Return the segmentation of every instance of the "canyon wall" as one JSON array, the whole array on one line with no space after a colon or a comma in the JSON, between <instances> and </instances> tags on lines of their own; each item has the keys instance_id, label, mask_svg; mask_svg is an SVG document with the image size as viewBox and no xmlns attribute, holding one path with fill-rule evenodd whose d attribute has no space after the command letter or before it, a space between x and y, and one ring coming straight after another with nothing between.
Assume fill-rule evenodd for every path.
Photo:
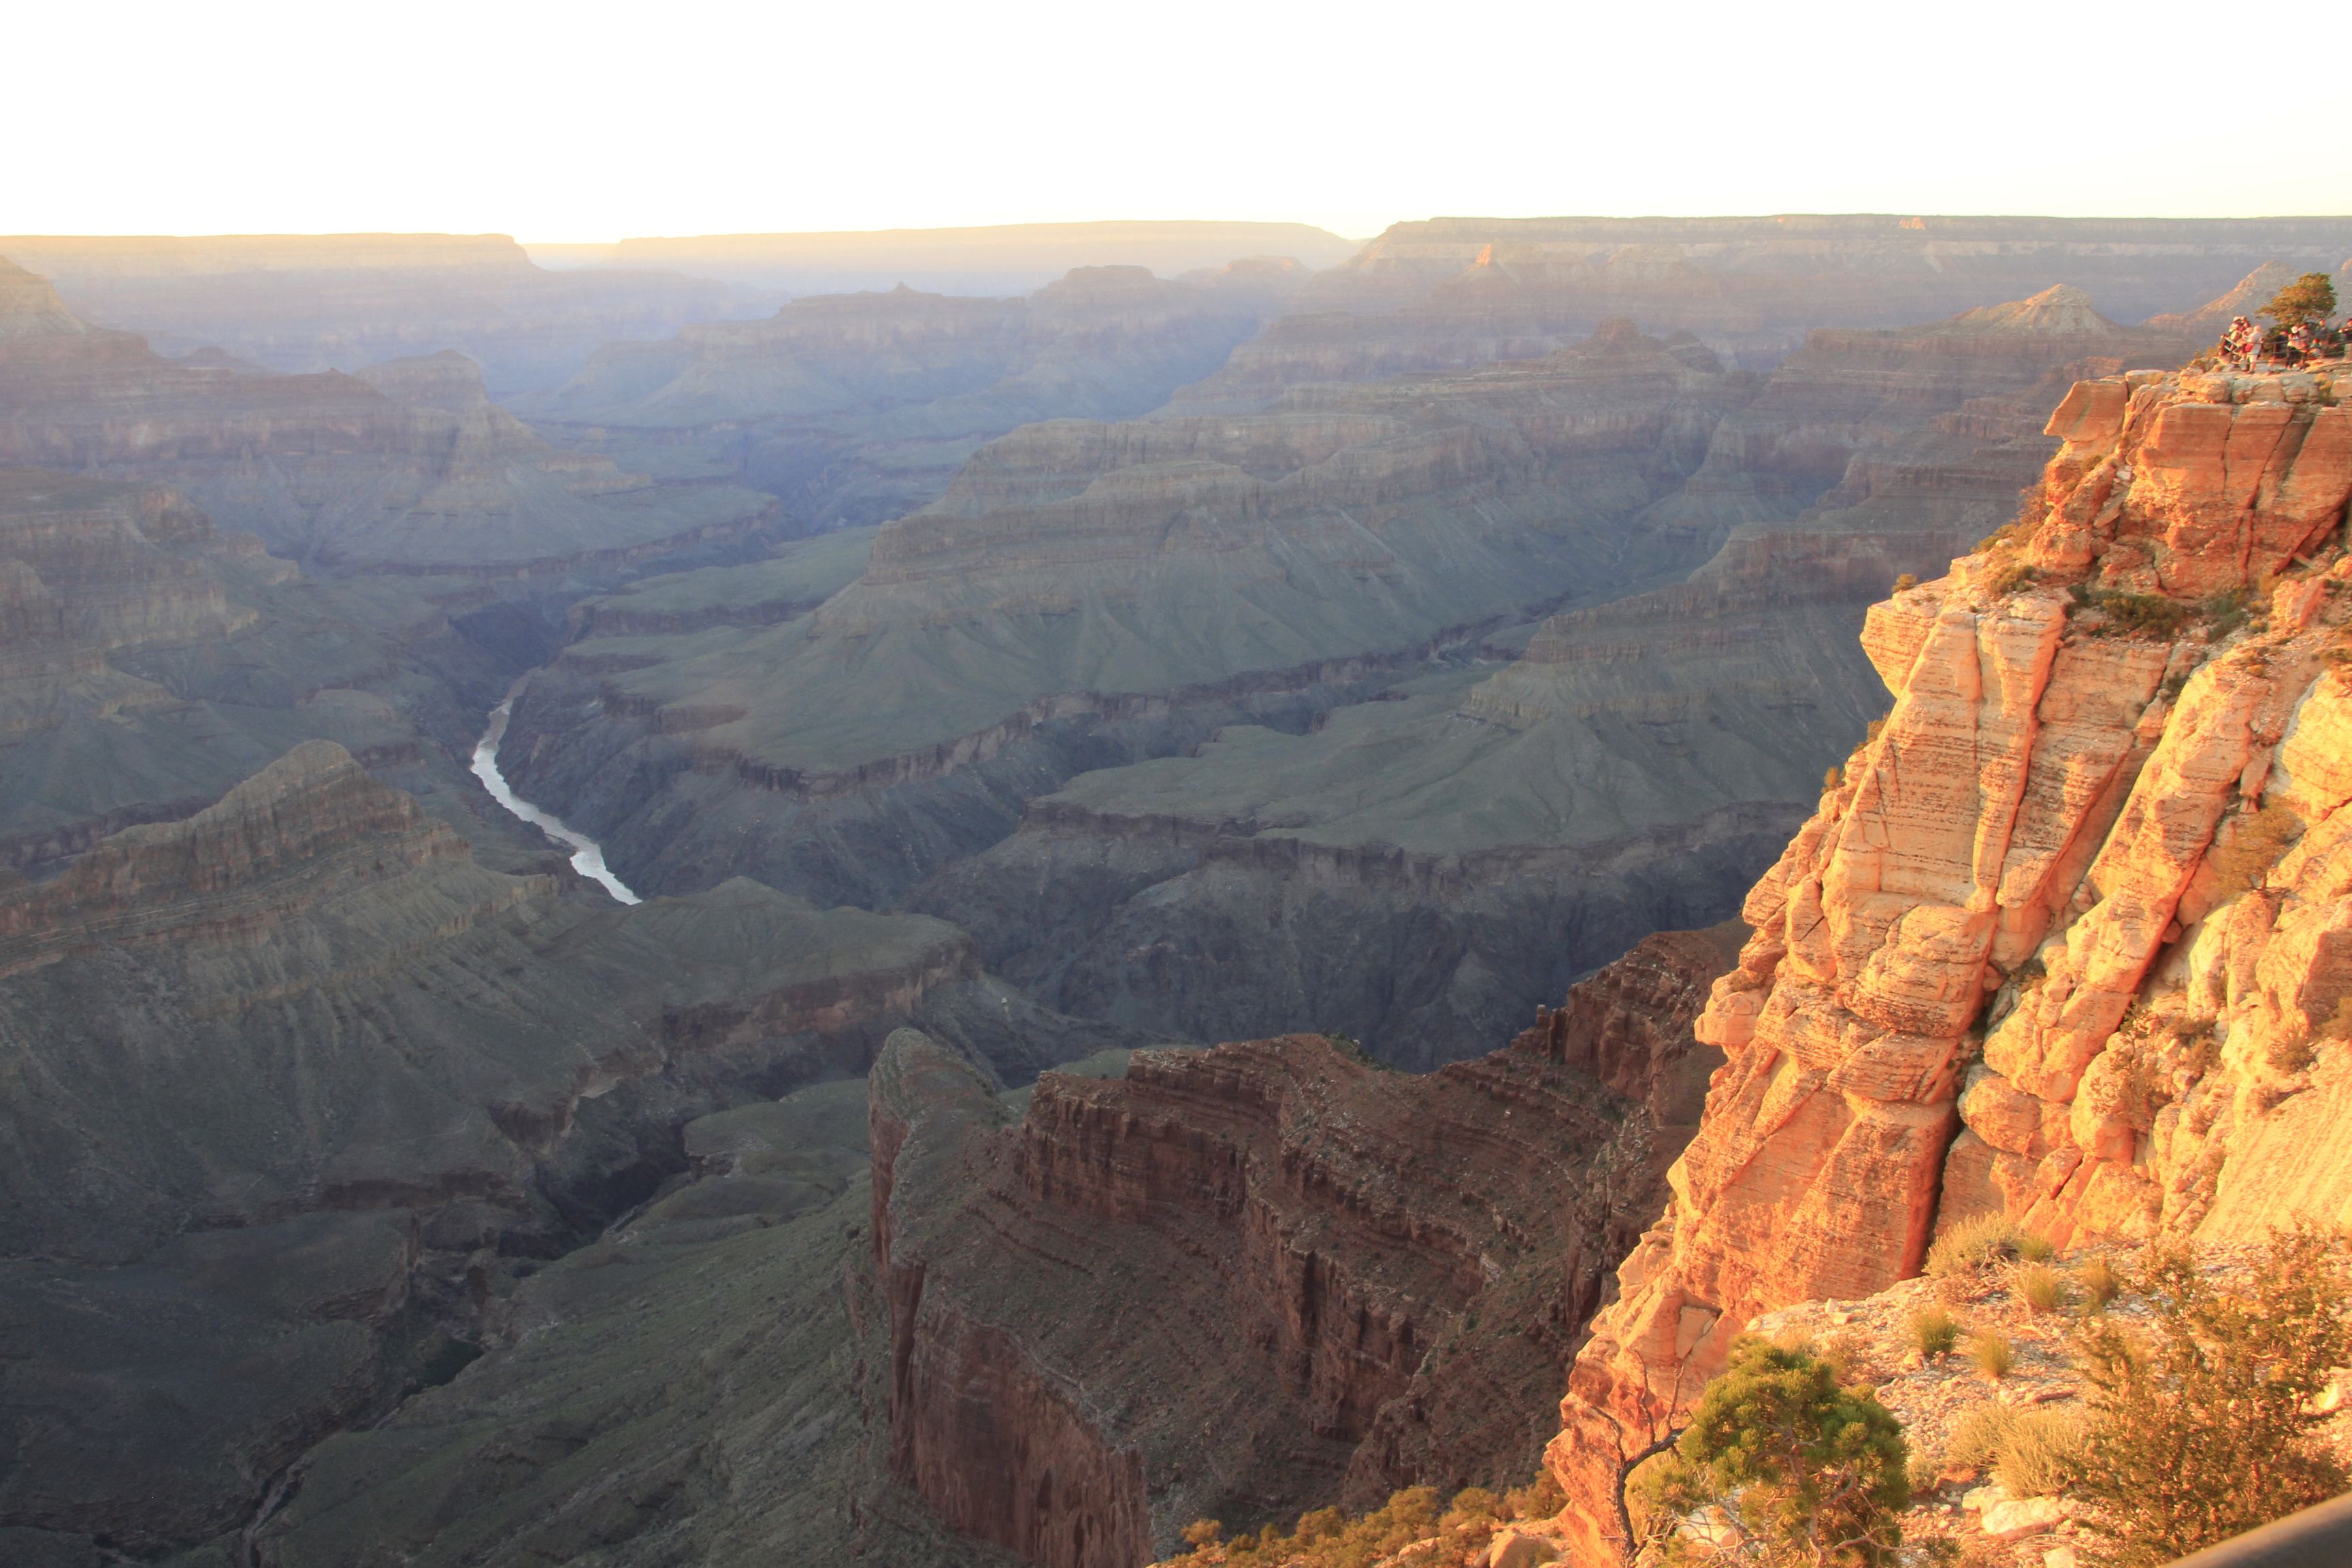
<instances>
[{"instance_id":1,"label":"canyon wall","mask_svg":"<svg viewBox=\"0 0 2352 1568\"><path fill-rule=\"evenodd\" d=\"M308 741L186 819L123 828L47 879L0 888L0 1316L12 1350L0 1373L0 1441L16 1458L0 1480L0 1524L68 1547L94 1538L149 1558L195 1546L238 1528L310 1445L463 1366L520 1260L565 1251L688 1165L674 1129L700 1114L863 1068L887 1028L977 978L968 941L940 921L813 909L748 881L627 910L551 876L508 876L478 865L457 835L328 741Z\"/></svg>"},{"instance_id":2,"label":"canyon wall","mask_svg":"<svg viewBox=\"0 0 2352 1568\"><path fill-rule=\"evenodd\" d=\"M891 1313L890 1448L895 1470L951 1525L1051 1568L1128 1568L1167 1548L1195 1516L1249 1521L1339 1500L1359 1506L1404 1484L1503 1484L1524 1475L1549 1431L1561 1369L1599 1296L1605 1258L1641 1226L1665 1161L1689 1132L1711 1058L1686 1027L1737 936L1678 933L1648 939L1504 1050L1417 1079L1379 1068L1342 1040L1310 1035L1133 1057L1120 1079L1045 1074L1018 1115L968 1066L912 1030L893 1037L872 1077L873 1241Z\"/></svg>"},{"instance_id":3,"label":"canyon wall","mask_svg":"<svg viewBox=\"0 0 2352 1568\"><path fill-rule=\"evenodd\" d=\"M2352 1063L2343 943L2348 902L2346 622L2352 609L2343 526L2352 479L2352 423L2323 378L2143 371L2076 384L2047 425L2060 447L2018 521L1943 575L1872 607L1862 642L1895 700L1747 902L1755 934L1696 1026L1725 1053L1699 1131L1673 1171L1668 1210L1619 1269L1619 1294L1577 1360L1550 1458L1585 1552L1612 1561L1623 1551L1617 1489L1625 1463L1671 1431L1751 1317L1805 1299L1864 1297L1916 1272L1934 1234L1980 1213L2003 1212L2063 1245L2173 1234L2238 1235L2299 1215L2341 1223L2352 1198L2340 1135Z\"/></svg>"},{"instance_id":4,"label":"canyon wall","mask_svg":"<svg viewBox=\"0 0 2352 1568\"><path fill-rule=\"evenodd\" d=\"M1097 770L1028 804L1016 832L919 884L908 901L978 932L990 965L1056 1006L1225 1039L1273 1022L1346 1028L1387 1059L1418 1068L1473 1048L1615 951L1625 931L1703 924L1725 912L1808 811L1822 768L1860 738L1885 689L1850 636L1864 607L1902 573L1929 574L2008 517L2054 446L2040 429L2074 366L2177 362L2187 340L2105 322L2074 289L2061 289L1919 328L1814 332L1755 395L1717 422L1700 465L1633 521L1643 549L1716 552L1683 582L1568 609L1320 718L1304 735L1236 724L1176 754Z\"/></svg>"}]
</instances>

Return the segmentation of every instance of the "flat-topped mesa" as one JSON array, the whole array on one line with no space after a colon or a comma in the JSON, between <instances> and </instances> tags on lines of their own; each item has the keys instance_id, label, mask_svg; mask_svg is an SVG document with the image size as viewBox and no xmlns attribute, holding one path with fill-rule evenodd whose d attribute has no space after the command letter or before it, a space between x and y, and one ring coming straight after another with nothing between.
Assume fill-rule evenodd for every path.
<instances>
[{"instance_id":1,"label":"flat-topped mesa","mask_svg":"<svg viewBox=\"0 0 2352 1568\"><path fill-rule=\"evenodd\" d=\"M1869 612L1863 641L1895 702L1746 904L1755 934L1696 1026L1730 1058L1714 1082L1701 1129L1675 1169L1668 1211L1620 1269L1621 1292L1576 1363L1549 1462L1570 1495L1570 1522L1597 1561L1623 1548L1618 1490L1627 1462L1675 1426L1750 1318L1806 1299L1867 1296L1916 1271L1935 1230L2002 1210L2062 1244L2352 1215L2352 1147L2341 1137L2352 1081L2352 679L2339 662L2352 593L2341 527L2352 485L2352 414L2314 376L2141 372L2077 384L2047 426L2063 443L2021 518L1938 580L1901 591Z\"/></svg>"}]
</instances>

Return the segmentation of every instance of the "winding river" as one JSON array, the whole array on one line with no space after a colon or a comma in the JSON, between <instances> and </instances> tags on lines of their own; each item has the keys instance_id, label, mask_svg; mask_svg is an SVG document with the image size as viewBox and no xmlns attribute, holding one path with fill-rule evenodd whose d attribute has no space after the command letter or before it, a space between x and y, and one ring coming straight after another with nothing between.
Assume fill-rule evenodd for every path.
<instances>
[{"instance_id":1,"label":"winding river","mask_svg":"<svg viewBox=\"0 0 2352 1568\"><path fill-rule=\"evenodd\" d=\"M511 715L513 701L511 695L490 712L487 727L473 753L471 770L499 804L522 821L536 826L551 837L574 849L570 860L574 869L602 885L621 903L631 906L643 900L608 868L600 845L565 825L561 819L517 796L498 767L498 752Z\"/></svg>"}]
</instances>

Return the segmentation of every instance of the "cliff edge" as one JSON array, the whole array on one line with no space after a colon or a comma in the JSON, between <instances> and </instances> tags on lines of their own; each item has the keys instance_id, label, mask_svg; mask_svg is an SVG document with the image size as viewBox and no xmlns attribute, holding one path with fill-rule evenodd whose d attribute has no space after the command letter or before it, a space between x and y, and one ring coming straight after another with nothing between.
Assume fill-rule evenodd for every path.
<instances>
[{"instance_id":1,"label":"cliff edge","mask_svg":"<svg viewBox=\"0 0 2352 1568\"><path fill-rule=\"evenodd\" d=\"M1753 932L1736 971L1717 981L1696 1033L1724 1050L1698 1132L1671 1173L1668 1210L1619 1269L1619 1290L1574 1365L1548 1463L1571 1499L1565 1521L1585 1561L1622 1560L1621 1476L1675 1426L1752 1318L1809 1299L1867 1297L1915 1274L1938 1229L2000 1211L2064 1245L2235 1234L2294 1217L2352 1218L2352 571L2342 528L2352 481L2352 416L2322 377L2136 372L2075 384L2047 426L2063 444L2019 519L1935 582L1902 589L1870 611L1862 641L1895 700L1745 906Z\"/></svg>"}]
</instances>

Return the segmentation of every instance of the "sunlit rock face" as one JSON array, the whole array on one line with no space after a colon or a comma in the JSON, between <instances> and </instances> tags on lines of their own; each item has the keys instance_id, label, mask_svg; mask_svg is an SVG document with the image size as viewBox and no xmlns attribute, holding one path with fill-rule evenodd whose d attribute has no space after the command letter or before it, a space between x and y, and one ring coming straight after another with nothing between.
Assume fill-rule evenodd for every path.
<instances>
[{"instance_id":1,"label":"sunlit rock face","mask_svg":"<svg viewBox=\"0 0 2352 1568\"><path fill-rule=\"evenodd\" d=\"M1727 1057L1663 1218L1620 1270L1621 1293L1577 1363L1551 1457L1591 1551L1618 1551L1613 1494L1621 1463L1704 1386L1731 1338L1757 1312L1811 1298L1864 1296L1916 1271L1936 1229L2000 1211L2064 1244L2175 1233L2232 1234L2302 1215L2338 1223L2352 1210L2352 1176L2336 1135L2352 1065L2351 979L2334 933L2352 921L2344 731L2352 694L2339 662L2352 597L2342 526L2352 483L2352 421L2311 376L2149 372L2080 382L2048 422L2061 447L2015 529L1939 577L1874 606L1862 640L1895 700L1746 906L1757 933L1697 1026Z\"/></svg>"}]
</instances>

